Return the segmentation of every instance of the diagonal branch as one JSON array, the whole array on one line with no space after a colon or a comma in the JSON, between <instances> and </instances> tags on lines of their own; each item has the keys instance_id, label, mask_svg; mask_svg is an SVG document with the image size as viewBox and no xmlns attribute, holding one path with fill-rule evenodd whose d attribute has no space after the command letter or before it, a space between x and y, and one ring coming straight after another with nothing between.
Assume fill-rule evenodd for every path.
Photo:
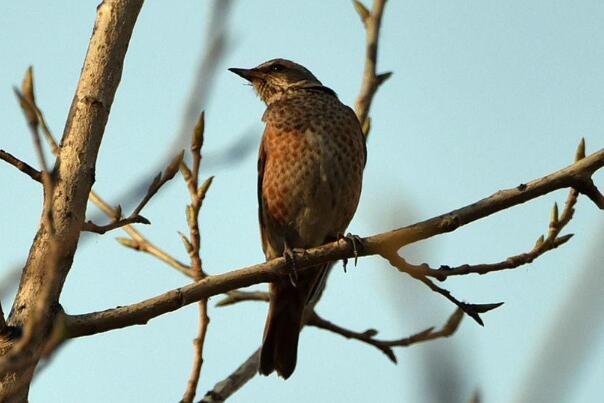
<instances>
[{"instance_id":1,"label":"diagonal branch","mask_svg":"<svg viewBox=\"0 0 604 403\"><path fill-rule=\"evenodd\" d=\"M17 158L11 154L3 150L0 150L0 158L6 162L12 165L19 170L29 176L32 180L42 183L42 177L41 172L37 170L25 162Z\"/></svg>"},{"instance_id":2,"label":"diagonal branch","mask_svg":"<svg viewBox=\"0 0 604 403\"><path fill-rule=\"evenodd\" d=\"M135 250L150 254L189 277L193 277L191 268L154 244L146 238L136 229L132 225L127 225L122 228L131 238L117 238L117 241L124 246ZM91 191L89 195L89 200L94 204L109 217L115 220L121 216L121 209L112 207L95 192Z\"/></svg>"},{"instance_id":3,"label":"diagonal branch","mask_svg":"<svg viewBox=\"0 0 604 403\"><path fill-rule=\"evenodd\" d=\"M103 234L109 231L136 223L150 224L149 220L141 215L140 212L163 185L173 178L177 173L185 152L181 152L173 159L164 172L157 175L151 183L145 196L133 211L129 217L125 218L121 218L121 208L115 209L110 209L113 222L109 224L100 226L90 221L85 222L82 227L83 231L93 232L99 234ZM93 197L90 194L89 198Z\"/></svg>"},{"instance_id":4,"label":"diagonal branch","mask_svg":"<svg viewBox=\"0 0 604 403\"><path fill-rule=\"evenodd\" d=\"M260 349L257 349L250 357L225 379L217 383L211 390L206 393L204 397L199 403L220 403L226 400L237 391L257 374L260 358Z\"/></svg>"},{"instance_id":5,"label":"diagonal branch","mask_svg":"<svg viewBox=\"0 0 604 403\"><path fill-rule=\"evenodd\" d=\"M403 228L369 237L363 239L364 249L357 252L359 256L380 255L391 253L406 245L440 234L453 231L461 226L559 189L573 186L577 177L591 174L604 165L604 149L565 168L516 188L500 191L487 198L450 212ZM94 313L66 317L66 321L71 337L84 336L138 324L143 324L153 318L204 298L260 283L273 281L280 276L288 275L287 262L282 257L270 261L230 272L209 276L198 282L138 303ZM309 250L297 258L297 270L313 270L312 266L354 256L354 250L348 241L340 240Z\"/></svg>"}]
</instances>

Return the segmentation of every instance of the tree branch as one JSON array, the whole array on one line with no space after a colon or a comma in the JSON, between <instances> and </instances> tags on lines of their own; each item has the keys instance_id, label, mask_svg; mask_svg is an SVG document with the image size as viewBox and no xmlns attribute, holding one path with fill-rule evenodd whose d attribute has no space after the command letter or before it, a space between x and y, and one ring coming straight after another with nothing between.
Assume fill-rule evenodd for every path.
<instances>
[{"instance_id":1,"label":"tree branch","mask_svg":"<svg viewBox=\"0 0 604 403\"><path fill-rule=\"evenodd\" d=\"M397 363L392 347L406 347L412 344L452 335L457 329L463 317L463 311L459 308L452 314L447 322L440 331L434 331L433 327L408 337L389 341L374 339L378 332L376 329L369 329L363 332L355 332L341 327L323 318L313 309L307 314L305 325L312 326L338 334L349 339L353 339L361 341L371 345L383 352L392 362ZM237 291L228 292L226 297L215 305L220 307L246 301L269 301L269 296L267 292L255 292Z\"/></svg>"},{"instance_id":2,"label":"tree branch","mask_svg":"<svg viewBox=\"0 0 604 403\"><path fill-rule=\"evenodd\" d=\"M199 215L203 202L212 182L213 177L208 178L198 189L198 181L202 158L201 149L203 144L205 124L204 111L199 116L197 124L192 132L191 146L190 148L193 161L192 170L188 168L187 164L181 159L179 163L180 170L184 178L191 197L191 201L186 210L186 217L190 232L190 242L184 235L180 234L191 260L191 267L195 281L201 281L207 276L203 269L202 259L200 254L201 244L199 225ZM199 324L198 337L194 339L194 356L193 365L185 393L181 401L183 403L192 403L196 393L203 363L203 351L208 327L210 320L208 313L208 298L202 298L199 302Z\"/></svg>"},{"instance_id":3,"label":"tree branch","mask_svg":"<svg viewBox=\"0 0 604 403\"><path fill-rule=\"evenodd\" d=\"M82 227L82 231L93 232L99 234L103 234L109 231L129 225L135 223L150 224L148 219L140 215L136 215L120 219L109 224L103 225L98 225L90 221L85 222Z\"/></svg>"},{"instance_id":4,"label":"tree branch","mask_svg":"<svg viewBox=\"0 0 604 403\"><path fill-rule=\"evenodd\" d=\"M403 260L403 266L402 271L409 272L414 272L421 275L433 277L441 281L445 280L450 276L463 275L473 273L483 275L491 272L517 268L521 266L532 262L542 255L564 244L572 238L574 234L568 234L563 236L559 236L560 231L568 224L572 218L577 199L578 193L575 189L571 189L568 196L562 216L558 216L558 208L556 202L554 205L547 238L542 235L538 238L532 250L528 252L509 257L499 263L471 265L466 264L455 267L451 267L444 265L437 269L431 268L428 264L414 265L408 263Z\"/></svg>"},{"instance_id":5,"label":"tree branch","mask_svg":"<svg viewBox=\"0 0 604 403\"><path fill-rule=\"evenodd\" d=\"M123 246L139 251L147 253L155 257L184 274L192 278L193 274L191 268L157 246L146 238L136 229L132 225L127 225L121 228L132 238L117 238L116 240ZM90 201L94 204L109 217L115 220L120 218L121 214L121 208L114 209L95 192L91 190L89 197Z\"/></svg>"},{"instance_id":6,"label":"tree branch","mask_svg":"<svg viewBox=\"0 0 604 403\"><path fill-rule=\"evenodd\" d=\"M61 290L72 263L84 217L88 195L93 182L96 158L115 93L121 77L123 62L135 21L142 6L142 0L127 1L123 0L106 0L98 7L97 18L80 78L64 131L60 156L53 173L56 185L54 195L45 207L39 230L33 243L8 322L9 326L22 327L30 321L41 301L40 296L48 291L46 313L39 327L45 335L50 330ZM9 350L3 351L3 366L15 357L29 363L18 370L4 371L0 393L0 400L5 401L12 399L26 402L29 383L44 345L42 336L19 356ZM51 237L61 246L56 270L47 270L54 253ZM45 218L48 211L52 211L53 232Z\"/></svg>"},{"instance_id":7,"label":"tree branch","mask_svg":"<svg viewBox=\"0 0 604 403\"><path fill-rule=\"evenodd\" d=\"M269 293L262 291L248 291L234 290L226 293L226 297L215 304L216 307L222 307L245 301L258 301L269 302Z\"/></svg>"},{"instance_id":8,"label":"tree branch","mask_svg":"<svg viewBox=\"0 0 604 403\"><path fill-rule=\"evenodd\" d=\"M236 392L257 374L260 357L260 349L257 349L250 357L231 374L225 379L217 383L211 390L206 393L204 397L199 403L216 403L223 402Z\"/></svg>"},{"instance_id":9,"label":"tree branch","mask_svg":"<svg viewBox=\"0 0 604 403\"><path fill-rule=\"evenodd\" d=\"M457 309L450 317L446 323L440 330L436 331L432 327L408 337L394 340L379 340L374 338L379 332L374 329L369 329L361 333L349 330L334 324L322 318L314 310L310 315L306 325L312 326L338 334L346 338L360 341L375 347L384 353L393 363L398 363L392 347L406 347L417 343L451 336L458 328L464 315L462 309Z\"/></svg>"},{"instance_id":10,"label":"tree branch","mask_svg":"<svg viewBox=\"0 0 604 403\"><path fill-rule=\"evenodd\" d=\"M42 183L41 175L40 171L37 170L28 164L21 160L15 157L11 154L5 151L0 149L0 159L1 159L12 165L22 172L29 176L32 180Z\"/></svg>"},{"instance_id":11,"label":"tree branch","mask_svg":"<svg viewBox=\"0 0 604 403\"><path fill-rule=\"evenodd\" d=\"M125 218L121 218L121 208L115 209L109 208L110 212L108 214L115 220L111 223L106 225L100 226L90 221L85 222L82 227L83 231L93 232L99 234L103 234L114 229L120 228L135 223L150 224L149 220L140 214L141 211L151 199L160 189L163 185L174 177L178 170L183 158L184 152L181 152L173 159L164 172L157 175L151 183L145 196L137 206L129 217Z\"/></svg>"},{"instance_id":12,"label":"tree branch","mask_svg":"<svg viewBox=\"0 0 604 403\"><path fill-rule=\"evenodd\" d=\"M359 256L378 255L388 255L406 245L440 234L453 231L459 227L484 217L559 189L573 186L576 182L576 178L592 174L604 165L604 149L591 155L561 170L516 188L500 191L484 199L448 213L402 228L362 239L364 248L358 252ZM204 298L260 283L273 281L279 277L288 275L287 262L282 257L270 261L238 270L206 277L201 281L135 304L83 315L67 316L66 321L70 337L84 336L138 324L143 324L153 318ZM297 270L313 270L312 266L354 256L354 250L348 241L341 240L311 249L297 257ZM471 304L459 303L466 307Z\"/></svg>"}]
</instances>

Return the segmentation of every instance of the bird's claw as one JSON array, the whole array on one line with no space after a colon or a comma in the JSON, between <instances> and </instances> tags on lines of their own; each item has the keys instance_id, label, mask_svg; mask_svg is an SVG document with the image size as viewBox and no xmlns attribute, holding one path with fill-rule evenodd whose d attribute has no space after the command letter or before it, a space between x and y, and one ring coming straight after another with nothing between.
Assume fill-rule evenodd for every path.
<instances>
[{"instance_id":1,"label":"bird's claw","mask_svg":"<svg viewBox=\"0 0 604 403\"><path fill-rule=\"evenodd\" d=\"M283 256L288 264L289 272L289 280L293 287L297 287L298 277L296 262L296 253L303 256L307 254L306 250L302 248L291 248L286 244L284 249Z\"/></svg>"},{"instance_id":2,"label":"bird's claw","mask_svg":"<svg viewBox=\"0 0 604 403\"><path fill-rule=\"evenodd\" d=\"M349 243L353 247L354 262L355 268L357 265L359 255L359 251L365 247L365 243L363 239L359 236L354 234L349 233L345 235L341 234L338 239L342 239ZM343 259L344 270L346 273L346 268L348 260L347 258Z\"/></svg>"}]
</instances>

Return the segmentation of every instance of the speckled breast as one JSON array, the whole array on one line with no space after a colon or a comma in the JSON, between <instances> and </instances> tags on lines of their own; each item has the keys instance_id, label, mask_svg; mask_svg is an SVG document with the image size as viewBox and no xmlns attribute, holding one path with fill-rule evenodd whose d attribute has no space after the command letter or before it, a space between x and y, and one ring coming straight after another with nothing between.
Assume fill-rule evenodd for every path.
<instances>
[{"instance_id":1,"label":"speckled breast","mask_svg":"<svg viewBox=\"0 0 604 403\"><path fill-rule=\"evenodd\" d=\"M263 145L266 158L262 190L262 201L265 213L282 226L296 234L295 247L310 247L319 245L345 231L355 212L361 192L362 174L365 162L365 152L364 139L357 119L353 111L339 101L335 95L318 91L309 92L286 98L271 105L267 110L263 119L267 124L263 140Z\"/></svg>"}]
</instances>

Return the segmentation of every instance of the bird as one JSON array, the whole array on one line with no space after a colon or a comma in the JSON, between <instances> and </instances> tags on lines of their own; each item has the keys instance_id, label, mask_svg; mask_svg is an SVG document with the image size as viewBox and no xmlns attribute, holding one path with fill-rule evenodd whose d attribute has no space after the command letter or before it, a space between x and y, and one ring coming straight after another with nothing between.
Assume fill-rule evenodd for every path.
<instances>
[{"instance_id":1,"label":"bird","mask_svg":"<svg viewBox=\"0 0 604 403\"><path fill-rule=\"evenodd\" d=\"M323 264L315 270L295 271L295 253L342 238L357 208L361 193L363 172L367 156L365 138L358 119L352 109L341 102L333 90L325 86L304 66L285 59L273 59L249 69L233 68L229 70L247 80L266 106L262 119L266 125L260 145L258 161L258 199L260 231L263 251L267 260L283 256L289 260L294 271L290 276L281 276L269 285L269 307L260 355L259 372L268 376L274 371L284 379L290 378L296 366L299 335L303 325L305 308L315 303L323 288L329 264Z\"/></svg>"}]
</instances>

